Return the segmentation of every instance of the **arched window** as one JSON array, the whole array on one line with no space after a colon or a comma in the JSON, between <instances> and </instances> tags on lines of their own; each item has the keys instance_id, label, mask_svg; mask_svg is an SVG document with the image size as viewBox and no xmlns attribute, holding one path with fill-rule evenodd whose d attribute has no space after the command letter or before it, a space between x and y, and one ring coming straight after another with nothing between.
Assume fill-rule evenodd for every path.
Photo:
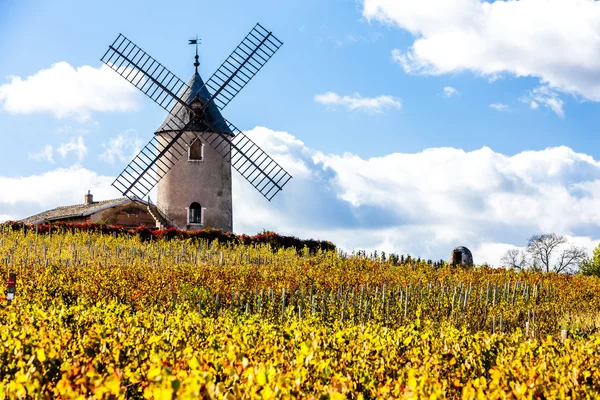
<instances>
[{"instance_id":1,"label":"arched window","mask_svg":"<svg viewBox=\"0 0 600 400\"><path fill-rule=\"evenodd\" d=\"M188 160L191 161L203 161L203 145L201 141L197 138L195 138L191 143L188 148Z\"/></svg>"},{"instance_id":2,"label":"arched window","mask_svg":"<svg viewBox=\"0 0 600 400\"><path fill-rule=\"evenodd\" d=\"M188 219L190 224L201 224L202 222L202 210L200 204L196 202L193 202L190 206L188 210Z\"/></svg>"}]
</instances>

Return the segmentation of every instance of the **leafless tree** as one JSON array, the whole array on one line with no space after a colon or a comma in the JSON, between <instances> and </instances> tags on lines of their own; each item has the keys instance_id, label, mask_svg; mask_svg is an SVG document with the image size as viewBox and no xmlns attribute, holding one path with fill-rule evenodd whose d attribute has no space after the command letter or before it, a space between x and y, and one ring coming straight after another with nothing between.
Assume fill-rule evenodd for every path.
<instances>
[{"instance_id":1,"label":"leafless tree","mask_svg":"<svg viewBox=\"0 0 600 400\"><path fill-rule=\"evenodd\" d=\"M522 270L526 268L528 263L526 254L522 251L517 249L508 249L501 259L501 261L504 265L513 269Z\"/></svg>"},{"instance_id":2,"label":"leafless tree","mask_svg":"<svg viewBox=\"0 0 600 400\"><path fill-rule=\"evenodd\" d=\"M563 251L560 255L554 269L556 273L564 272L568 272L574 269L580 265L583 261L587 259L587 254L585 249L572 246L570 248Z\"/></svg>"},{"instance_id":3,"label":"leafless tree","mask_svg":"<svg viewBox=\"0 0 600 400\"><path fill-rule=\"evenodd\" d=\"M570 269L579 265L587 256L584 249L573 246L562 251L558 256L556 264L552 265L552 260L553 256L561 247L567 243L567 239L564 236L553 234L533 235L528 241L526 252L531 255L533 265L539 266L543 271L548 272L552 271L557 273L570 271Z\"/></svg>"},{"instance_id":4,"label":"leafless tree","mask_svg":"<svg viewBox=\"0 0 600 400\"><path fill-rule=\"evenodd\" d=\"M534 262L537 262L546 272L550 272L551 268L551 258L556 249L567 242L566 238L553 233L551 234L534 235L529 238L527 246L527 251L531 256Z\"/></svg>"}]
</instances>

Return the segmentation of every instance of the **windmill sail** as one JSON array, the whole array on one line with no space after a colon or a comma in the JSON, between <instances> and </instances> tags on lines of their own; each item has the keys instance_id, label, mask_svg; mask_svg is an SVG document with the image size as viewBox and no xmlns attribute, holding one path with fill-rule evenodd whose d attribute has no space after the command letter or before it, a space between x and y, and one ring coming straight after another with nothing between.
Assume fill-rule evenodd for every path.
<instances>
[{"instance_id":1,"label":"windmill sail","mask_svg":"<svg viewBox=\"0 0 600 400\"><path fill-rule=\"evenodd\" d=\"M223 158L228 158L233 168L237 171L269 201L288 183L292 176L246 135L228 121L222 120L236 136L231 136L213 132L217 129L210 127L206 131L205 138L208 144L216 150ZM146 145L123 171L115 181L113 185L125 195L134 196L143 199L158 182L175 164L179 159L187 153L187 142L185 138L185 131L191 123L190 121L181 131L162 132L162 136L156 136ZM163 135L168 135L168 143Z\"/></svg>"},{"instance_id":2,"label":"windmill sail","mask_svg":"<svg viewBox=\"0 0 600 400\"><path fill-rule=\"evenodd\" d=\"M251 140L226 120L208 121L204 113L213 107L224 108L254 76L281 46L281 42L259 24L257 24L201 89L215 93L199 108L191 106L193 89L124 36L120 34L102 58L103 62L118 73L169 113L171 117L162 127L161 136L155 136L138 154L112 184L125 195L143 198L188 150L184 132L193 126L195 132L209 132L210 143L223 157L230 157L231 165L265 197L270 201L292 177Z\"/></svg>"},{"instance_id":3,"label":"windmill sail","mask_svg":"<svg viewBox=\"0 0 600 400\"><path fill-rule=\"evenodd\" d=\"M272 34L259 24L257 24L233 51L230 55L207 81L206 86L213 95L213 100L218 107L222 110L246 85L260 70L282 45L283 43Z\"/></svg>"},{"instance_id":4,"label":"windmill sail","mask_svg":"<svg viewBox=\"0 0 600 400\"><path fill-rule=\"evenodd\" d=\"M269 201L288 183L292 176L255 143L247 136L228 121L225 121L235 136L231 138L221 135L212 132L208 138L208 143L224 157L229 157L232 167L237 171Z\"/></svg>"},{"instance_id":5,"label":"windmill sail","mask_svg":"<svg viewBox=\"0 0 600 400\"><path fill-rule=\"evenodd\" d=\"M192 109L182 100L191 89L185 83L152 57L124 36L120 34L101 59L107 65L118 73L156 103L176 118L182 108ZM184 125L183 121L178 120L179 126L174 127L175 131L181 129Z\"/></svg>"},{"instance_id":6,"label":"windmill sail","mask_svg":"<svg viewBox=\"0 0 600 400\"><path fill-rule=\"evenodd\" d=\"M162 136L154 136L135 157L130 163L115 180L112 185L120 191L125 196L143 199L166 173L174 166L176 161L187 153L186 143L180 139L184 134L189 125L185 125L182 129L165 134ZM168 135L169 139L168 146L166 144L164 135Z\"/></svg>"}]
</instances>

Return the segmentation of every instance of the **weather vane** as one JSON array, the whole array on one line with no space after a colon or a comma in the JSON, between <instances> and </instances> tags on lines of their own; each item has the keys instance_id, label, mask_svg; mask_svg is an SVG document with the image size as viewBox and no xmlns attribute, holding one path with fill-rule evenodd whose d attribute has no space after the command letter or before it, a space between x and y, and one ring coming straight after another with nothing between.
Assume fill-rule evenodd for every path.
<instances>
[{"instance_id":1,"label":"weather vane","mask_svg":"<svg viewBox=\"0 0 600 400\"><path fill-rule=\"evenodd\" d=\"M194 45L196 46L196 50L194 66L195 66L197 73L197 69L200 64L198 60L199 59L198 52L198 44L201 44L201 38L200 40L196 34L196 38L194 39L189 39L189 45Z\"/></svg>"}]
</instances>

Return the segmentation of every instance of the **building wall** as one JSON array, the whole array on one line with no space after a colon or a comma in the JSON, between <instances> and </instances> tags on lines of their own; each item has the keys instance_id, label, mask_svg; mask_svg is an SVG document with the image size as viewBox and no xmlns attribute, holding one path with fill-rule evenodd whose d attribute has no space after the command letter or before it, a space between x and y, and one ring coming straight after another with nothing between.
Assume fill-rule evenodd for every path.
<instances>
[{"instance_id":1,"label":"building wall","mask_svg":"<svg viewBox=\"0 0 600 400\"><path fill-rule=\"evenodd\" d=\"M188 161L187 154L183 155L158 183L158 208L164 213L171 224L180 229L193 230L207 228L214 228L229 231L233 231L232 190L231 167L229 159L224 158L206 142L208 133L197 133L187 132L178 140L185 140L188 146L197 136L204 144L202 161ZM188 207L194 202L199 203L203 210L203 225L188 224ZM165 145L169 139L166 135L159 133L159 142Z\"/></svg>"},{"instance_id":2,"label":"building wall","mask_svg":"<svg viewBox=\"0 0 600 400\"><path fill-rule=\"evenodd\" d=\"M119 225L125 228L136 228L140 226L145 226L149 228L153 228L157 225L155 221L148 211L145 205L135 202L128 203L100 211L89 216L87 220L94 223L105 223L111 225Z\"/></svg>"}]
</instances>

